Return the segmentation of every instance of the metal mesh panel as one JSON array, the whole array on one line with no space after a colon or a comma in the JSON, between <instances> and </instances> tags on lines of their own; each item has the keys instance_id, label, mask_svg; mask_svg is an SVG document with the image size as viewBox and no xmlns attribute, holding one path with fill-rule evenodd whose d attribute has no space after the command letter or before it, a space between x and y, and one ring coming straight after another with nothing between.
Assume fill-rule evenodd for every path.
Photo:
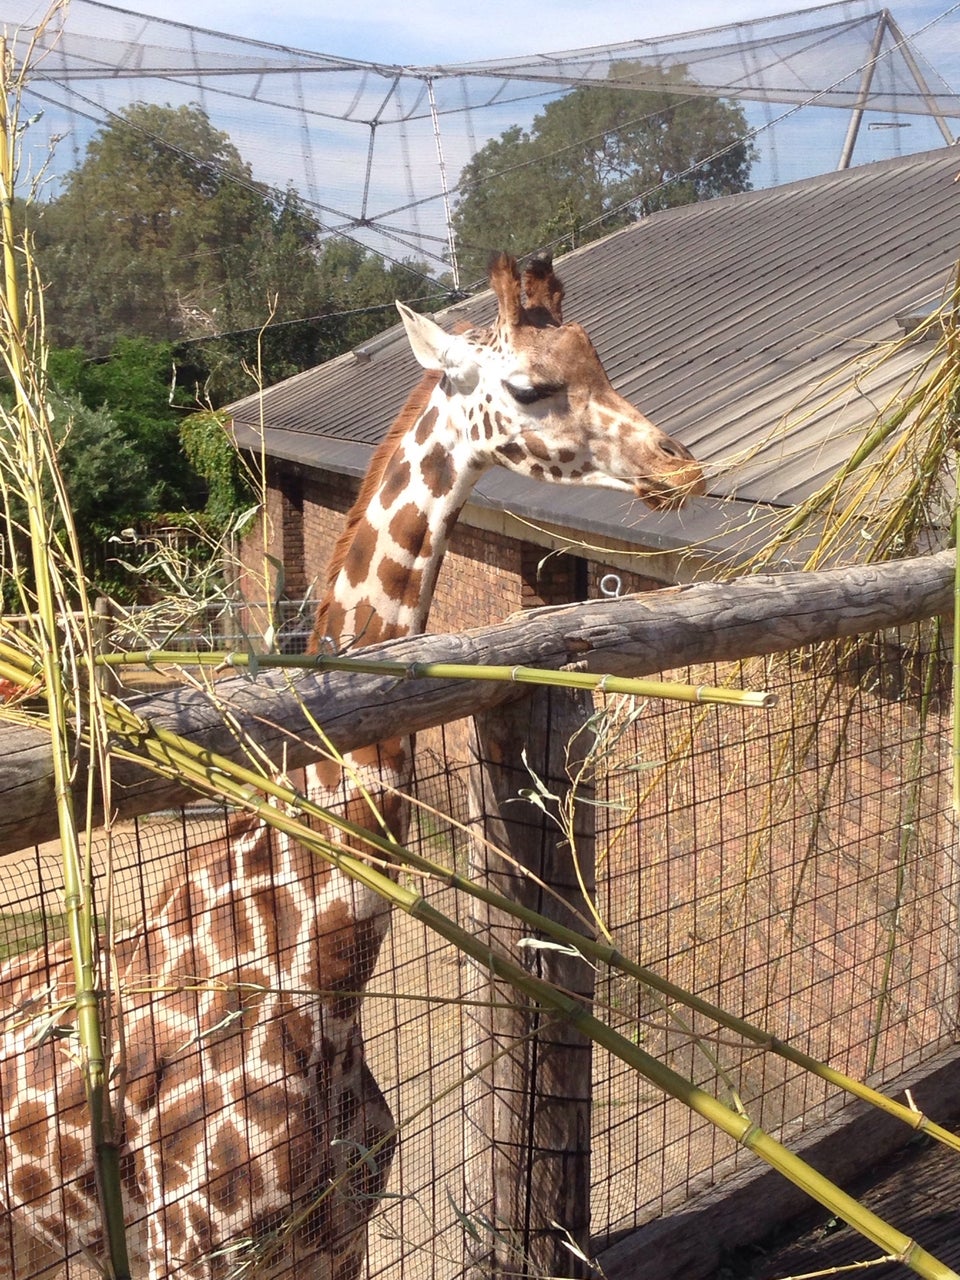
<instances>
[{"instance_id":1,"label":"metal mesh panel","mask_svg":"<svg viewBox=\"0 0 960 1280\"><path fill-rule=\"evenodd\" d=\"M921 654L919 635L880 636L814 659L805 654L682 675L698 681L772 688L780 702L772 712L648 703L626 726L598 778L599 909L622 950L660 973L852 1074L881 1082L930 1057L954 1038L957 1008L955 831L949 809L949 752L943 664ZM465 1209L464 1034L468 1013L457 1000L471 986L464 961L416 919L396 915L363 1006L367 1059L400 1129L391 1178L369 1230L367 1275L448 1280L461 1275ZM594 1053L593 1222L597 1241L662 1213L750 1157L599 1049ZM758 1123L787 1137L835 1112L838 1100L792 1065L711 1030L617 975L599 975L598 1010L622 1032L723 1098L735 1090ZM196 811L187 817L144 819L114 836L115 906L122 927L138 933L163 880L196 877L196 848L224 835L224 816ZM465 818L466 767L455 729L422 737L417 756L417 811L409 842L443 864L464 868L467 836L442 815ZM55 943L63 928L56 850L44 847L5 859L0 927L5 955ZM471 911L446 885L410 878L431 902L467 924ZM19 1248L17 1278L38 1274L56 1255ZM19 1208L3 1229L2 1249L28 1215ZM2 1099L7 1135L18 1119L14 1103ZM189 926L199 937L215 924L198 916ZM71 1259L69 1275L86 1274L80 1256ZM265 1090L283 1086L283 1062Z\"/></svg>"},{"instance_id":2,"label":"metal mesh panel","mask_svg":"<svg viewBox=\"0 0 960 1280\"><path fill-rule=\"evenodd\" d=\"M734 679L778 692L778 708L759 717L730 708L708 713L683 707L660 707L639 722L635 758L654 767L633 773L611 772L606 781L608 799L623 806L624 824L609 831L602 889L606 918L626 948L652 969L855 1077L887 1081L952 1041L956 1026L955 899L958 883L947 769L947 725L941 701L943 670L898 643L863 644L810 662L800 656L747 665ZM664 1103L623 1066L598 1051L594 1143L597 1230L617 1230L653 1217L749 1157L673 1103ZM789 1133L822 1121L836 1102L821 1083L772 1055L707 1040L730 1075L724 1081L695 1040L706 1028L693 1017L677 1026L655 999L613 978L606 985L611 1019L648 1048L723 1097L735 1089L758 1124ZM696 671L693 682L718 683L727 672Z\"/></svg>"},{"instance_id":3,"label":"metal mesh panel","mask_svg":"<svg viewBox=\"0 0 960 1280\"><path fill-rule=\"evenodd\" d=\"M38 116L26 144L36 147L36 166L46 163L50 138L67 136L63 157L76 164L93 131L135 101L203 105L216 126L242 141L255 178L282 192L292 183L325 233L344 234L389 256L417 258L449 271L448 225L456 178L479 148L514 125L527 129L544 106L575 87L661 88L664 75L680 78L682 97L714 95L762 105L750 117L751 130L760 134L777 123L772 157L804 146L806 130L815 127L830 138L827 167L833 167L847 121L830 107L909 116L909 150L938 146L943 139L928 117L960 113L956 94L946 82L953 70L943 16L915 34L878 26L879 12L857 0L669 36L486 61L417 67L367 62L218 33L86 0L72 0L61 31L49 31L42 42L46 52L28 86L28 103ZM0 13L19 54L31 34L37 7L27 0L4 0ZM874 158L900 152L903 130L884 127L871 140ZM795 121L797 106L817 114ZM787 107L774 115L771 102Z\"/></svg>"}]
</instances>

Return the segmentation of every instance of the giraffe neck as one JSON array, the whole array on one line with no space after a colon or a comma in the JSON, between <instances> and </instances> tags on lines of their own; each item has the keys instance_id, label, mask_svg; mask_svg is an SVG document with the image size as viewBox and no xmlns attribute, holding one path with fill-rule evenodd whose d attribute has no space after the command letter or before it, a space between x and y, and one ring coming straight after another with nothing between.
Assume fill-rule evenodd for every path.
<instances>
[{"instance_id":1,"label":"giraffe neck","mask_svg":"<svg viewBox=\"0 0 960 1280\"><path fill-rule=\"evenodd\" d=\"M357 503L348 517L346 532L334 551L326 594L318 612L313 647L342 649L365 646L424 631L440 566L459 512L484 468L475 446L451 419L448 397L441 385L435 385L432 395L404 432L389 436L374 459Z\"/></svg>"}]
</instances>

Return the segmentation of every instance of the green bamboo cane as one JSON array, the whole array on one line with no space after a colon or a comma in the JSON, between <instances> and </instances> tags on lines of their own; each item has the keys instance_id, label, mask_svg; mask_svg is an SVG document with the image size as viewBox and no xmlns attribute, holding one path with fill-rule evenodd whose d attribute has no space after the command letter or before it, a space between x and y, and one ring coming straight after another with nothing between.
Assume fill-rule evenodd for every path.
<instances>
[{"instance_id":1,"label":"green bamboo cane","mask_svg":"<svg viewBox=\"0 0 960 1280\"><path fill-rule=\"evenodd\" d=\"M921 1246L848 1195L740 1113L723 1104L590 1014L579 1002L498 955L440 913L421 896L400 887L401 893L395 904L532 999L559 1014L585 1036L600 1045L757 1156L884 1251L927 1280L958 1280L957 1274Z\"/></svg>"},{"instance_id":2,"label":"green bamboo cane","mask_svg":"<svg viewBox=\"0 0 960 1280\"><path fill-rule=\"evenodd\" d=\"M97 656L96 663L112 666L168 664L210 666L218 668L245 667L256 671L261 668L324 670L391 675L399 680L420 678L523 683L692 702L770 708L777 704L777 695L769 691L747 691L573 671L515 666L438 663L406 663L349 656L303 655L261 655L249 653L182 653L146 650L137 652Z\"/></svg>"},{"instance_id":3,"label":"green bamboo cane","mask_svg":"<svg viewBox=\"0 0 960 1280\"><path fill-rule=\"evenodd\" d=\"M759 1157L873 1243L928 1280L960 1280L957 1274L903 1233L854 1200L744 1116L703 1091L592 1015L576 998L539 979L483 943L433 907L421 894L397 883L385 873L351 855L280 810L261 805L255 810L272 826L328 859L343 872L426 926L514 988L576 1026L581 1033L603 1047ZM290 788L281 788L290 803L300 804L314 814L324 814L318 807L305 804ZM237 796L240 800L245 790L239 787Z\"/></svg>"},{"instance_id":4,"label":"green bamboo cane","mask_svg":"<svg viewBox=\"0 0 960 1280\"><path fill-rule=\"evenodd\" d=\"M767 563L775 552L788 544L812 520L833 508L843 484L897 433L905 427L912 415L928 406L949 384L954 375L949 340L942 340L925 362L928 369L939 356L944 356L924 380L899 397L896 407L888 414L878 418L856 446L851 455L829 480L794 509L793 514L778 527L776 533L765 545L756 562L760 565ZM813 554L821 556L827 545L821 535ZM836 541L839 531L834 528L829 540ZM854 512L847 512L845 518L852 518ZM902 510L902 503L898 503L898 510ZM932 318L929 328L937 319ZM841 512L841 525L845 519Z\"/></svg>"},{"instance_id":5,"label":"green bamboo cane","mask_svg":"<svg viewBox=\"0 0 960 1280\"><path fill-rule=\"evenodd\" d=\"M129 1272L123 1218L118 1151L109 1136L106 1120L109 1104L99 1001L99 986L93 939L93 917L90 889L82 874L77 820L73 802L64 680L57 630L57 601L51 570L53 551L46 515L41 481L45 468L40 422L35 422L25 389L32 383L38 390L21 315L13 217L14 164L10 138L17 121L16 108L11 114L8 102L10 63L6 40L0 39L3 83L0 87L0 217L2 224L4 279L3 307L4 357L16 388L16 414L24 463L23 488L32 550L43 679L50 726L55 795L63 861L64 905L74 970L77 1028L83 1056L82 1071L89 1112L94 1158L110 1271L116 1280L128 1280Z\"/></svg>"},{"instance_id":6,"label":"green bamboo cane","mask_svg":"<svg viewBox=\"0 0 960 1280\"><path fill-rule=\"evenodd\" d=\"M835 1086L954 1149L960 1150L960 1138L938 1125L915 1108L908 1107L800 1051L764 1029L756 1027L660 977L656 973L630 960L614 947L563 926L490 890L427 858L315 804L289 787L206 751L171 734L149 725L124 708L112 727L121 735L142 734L138 745L175 776L195 780L207 793L221 795L228 785L235 802L249 809L254 791L270 794L277 802L298 807L355 840L362 840L376 853L496 907L556 941L633 978L714 1021L750 1041L790 1061ZM265 806L257 811L267 822L274 823L274 809ZM127 758L142 759L137 753Z\"/></svg>"},{"instance_id":7,"label":"green bamboo cane","mask_svg":"<svg viewBox=\"0 0 960 1280\"><path fill-rule=\"evenodd\" d=\"M960 539L960 493L958 493L958 501L954 511L953 526L953 541L955 554L952 677L952 793L955 828L960 824Z\"/></svg>"},{"instance_id":8,"label":"green bamboo cane","mask_svg":"<svg viewBox=\"0 0 960 1280\"><path fill-rule=\"evenodd\" d=\"M229 775L243 788L233 796L240 803L248 804L253 791L261 791L284 803L292 800L352 838L362 840L386 858L402 860L406 865L495 906L562 944L579 950L583 955L623 973L716 1022L749 1041L794 1063L834 1086L890 1114L914 1128L960 1151L960 1139L925 1116L921 1111L898 1102L787 1044L771 1033L739 1018L675 985L620 953L617 949L562 926L464 878L444 866L423 857L309 802L263 775L216 756L168 731L160 730L130 710L107 701L111 730L121 738L135 739L154 765L170 776L196 780L208 794L221 794L216 787ZM0 675L25 684L34 677L29 661L21 666L4 660L2 655L19 657L18 651L0 641ZM142 755L117 749L118 753L133 761L145 762Z\"/></svg>"}]
</instances>

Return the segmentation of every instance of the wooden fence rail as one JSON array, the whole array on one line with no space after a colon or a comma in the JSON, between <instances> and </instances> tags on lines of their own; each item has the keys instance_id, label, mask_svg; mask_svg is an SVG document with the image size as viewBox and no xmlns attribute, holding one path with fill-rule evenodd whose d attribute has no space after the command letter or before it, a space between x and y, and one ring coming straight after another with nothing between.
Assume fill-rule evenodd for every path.
<instances>
[{"instance_id":1,"label":"wooden fence rail","mask_svg":"<svg viewBox=\"0 0 960 1280\"><path fill-rule=\"evenodd\" d=\"M926 557L832 571L748 577L725 583L704 583L613 600L533 611L500 625L457 634L414 637L365 650L364 657L396 660L560 667L575 661L590 671L638 677L693 663L779 652L814 642L918 621L953 608L954 551ZM467 716L517 697L521 691L513 685L411 679L332 672L305 675L294 682L276 671L252 679L242 676L217 681L215 697L186 688L136 700L136 711L152 724L179 733L209 750L237 759L243 755L242 734L251 735L269 756L295 768L312 758L313 723L321 723L336 749L350 751L392 735L414 732ZM7 725L0 736L0 854L56 837L49 741L41 731ZM115 763L113 795L117 817L129 817L182 803L190 794L177 783L151 776L133 763ZM85 784L82 764L77 771L76 788Z\"/></svg>"}]
</instances>

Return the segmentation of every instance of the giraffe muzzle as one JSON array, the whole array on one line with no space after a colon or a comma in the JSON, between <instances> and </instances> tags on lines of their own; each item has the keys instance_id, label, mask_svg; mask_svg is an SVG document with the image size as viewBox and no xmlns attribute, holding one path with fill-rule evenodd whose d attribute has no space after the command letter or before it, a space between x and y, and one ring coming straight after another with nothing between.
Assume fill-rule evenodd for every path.
<instances>
[{"instance_id":1,"label":"giraffe muzzle","mask_svg":"<svg viewBox=\"0 0 960 1280\"><path fill-rule=\"evenodd\" d=\"M703 495L706 491L706 483L701 466L691 456L688 462L662 474L656 479L645 477L635 483L635 491L638 497L654 510L677 510L690 498Z\"/></svg>"}]
</instances>

